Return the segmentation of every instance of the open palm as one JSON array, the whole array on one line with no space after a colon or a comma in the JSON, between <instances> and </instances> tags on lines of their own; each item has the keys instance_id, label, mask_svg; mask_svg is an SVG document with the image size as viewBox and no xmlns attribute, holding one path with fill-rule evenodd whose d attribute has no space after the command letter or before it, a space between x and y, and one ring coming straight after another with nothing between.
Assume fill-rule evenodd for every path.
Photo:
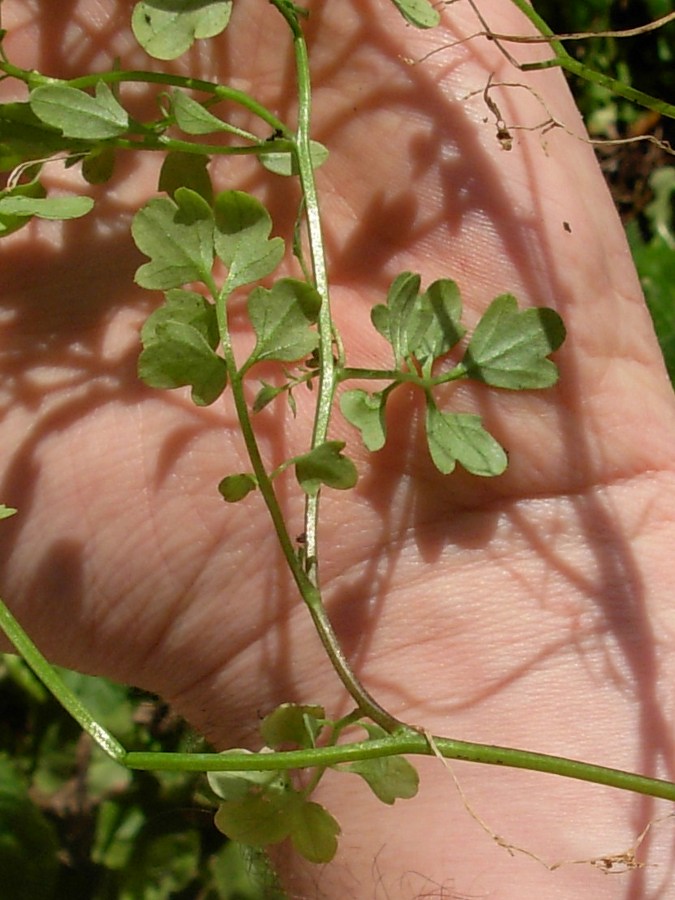
<instances>
[{"instance_id":1,"label":"open palm","mask_svg":"<svg viewBox=\"0 0 675 900\"><path fill-rule=\"evenodd\" d=\"M589 145L570 133L583 131L559 73L520 74L483 38L462 42L413 65L430 51L481 30L468 6L452 4L435 32L415 33L382 1L316 5L307 23L314 83L314 135L331 149L330 161L318 173L334 311L352 366L388 366L387 347L369 325L369 313L401 270L457 280L472 325L495 295L511 291L524 303L557 307L568 328L556 389L522 394L456 387L443 401L459 411L477 411L510 454L509 472L493 480L436 472L423 443L419 396L401 391L390 404L386 449L370 458L338 415L330 434L345 439L362 475L355 491L324 496L321 573L329 612L349 658L371 692L398 717L438 734L546 751L673 779L674 623L667 592L675 574L669 551L675 529L674 404L622 232ZM258 497L226 507L215 488L222 475L248 468L229 400L197 410L184 393L151 392L136 377L139 326L157 301L131 283L142 259L129 238L129 218L156 186L156 161L123 159L92 216L74 223L30 226L2 244L2 494L21 514L3 526L2 592L50 660L159 691L218 746L255 745L259 716L284 700L319 701L336 715L350 708L295 591ZM610 879L591 865L567 865L553 872L524 854L508 855L471 817L446 768L425 759L419 799L384 809L348 779L328 778L322 796L345 832L336 862L320 872L283 859L288 886L300 896L565 898L656 897L672 875L672 823L656 823L641 845L642 856L654 866ZM609 856L629 849L647 823L663 812L656 802L541 775L454 765L467 802L499 835L551 863ZM129 35L126 4L92 3L91 16L57 25L41 5L4 2L10 58L63 78L106 66L117 55L128 68L148 66ZM292 122L294 95L285 25L265 3L238 0L229 36L212 50L193 50L182 64L195 76L234 81ZM292 183L264 175L250 159L215 166L217 187L252 190L268 205L278 232L290 240L298 199ZM261 445L273 466L307 446L313 395L299 391L297 420L278 402L256 418ZM521 33L527 24L507 0L495 0L489 12L495 31ZM515 140L510 153L498 141L496 115L483 94L490 78L515 84L490 93ZM292 528L302 531L302 502L290 478L279 489ZM72 186L78 176L54 166L54 184ZM148 94L131 97L139 115L152 107ZM535 127L550 118L570 129Z\"/></svg>"}]
</instances>

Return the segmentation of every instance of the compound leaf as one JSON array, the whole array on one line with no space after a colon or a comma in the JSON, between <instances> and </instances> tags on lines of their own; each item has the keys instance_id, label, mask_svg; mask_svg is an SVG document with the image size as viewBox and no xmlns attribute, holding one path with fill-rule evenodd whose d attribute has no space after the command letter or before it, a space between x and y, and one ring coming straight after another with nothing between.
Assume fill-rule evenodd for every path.
<instances>
[{"instance_id":1,"label":"compound leaf","mask_svg":"<svg viewBox=\"0 0 675 900\"><path fill-rule=\"evenodd\" d=\"M259 286L251 292L247 306L249 318L256 334L256 345L246 365L265 360L293 361L309 354L317 347L319 338L313 327L317 320L322 301L316 290L305 282L288 278L276 282L270 290Z\"/></svg>"},{"instance_id":2,"label":"compound leaf","mask_svg":"<svg viewBox=\"0 0 675 900\"><path fill-rule=\"evenodd\" d=\"M134 7L131 23L134 35L143 48L153 57L164 60L175 59L189 49L195 40L212 37L222 32L228 24L232 8L232 0L143 0Z\"/></svg>"},{"instance_id":3,"label":"compound leaf","mask_svg":"<svg viewBox=\"0 0 675 900\"><path fill-rule=\"evenodd\" d=\"M557 381L558 373L556 365L546 357L561 345L565 337L565 328L558 313L549 308L534 308L519 310L515 296L506 294L495 298L477 325L462 362L469 377L497 387L519 390L551 387Z\"/></svg>"},{"instance_id":4,"label":"compound leaf","mask_svg":"<svg viewBox=\"0 0 675 900\"><path fill-rule=\"evenodd\" d=\"M290 744L303 748L315 747L317 736L323 726L323 720L325 716L324 708L317 705L303 705L291 703L284 703L275 709L263 719L260 729L261 735L267 746L277 748L286 744Z\"/></svg>"},{"instance_id":5,"label":"compound leaf","mask_svg":"<svg viewBox=\"0 0 675 900\"><path fill-rule=\"evenodd\" d=\"M230 503L237 502L243 499L251 492L257 488L257 482L253 475L246 473L238 474L227 476L221 480L218 486L218 490L225 500Z\"/></svg>"},{"instance_id":6,"label":"compound leaf","mask_svg":"<svg viewBox=\"0 0 675 900\"><path fill-rule=\"evenodd\" d=\"M166 304L151 315L142 329L141 336L144 348L139 358L138 367L139 377L151 387L170 389L188 385L192 387L192 399L198 406L207 405L215 401L227 385L227 370L225 362L215 351L218 341L218 332L215 309L206 299L195 293L177 290L168 292Z\"/></svg>"},{"instance_id":7,"label":"compound leaf","mask_svg":"<svg viewBox=\"0 0 675 900\"><path fill-rule=\"evenodd\" d=\"M213 219L210 207L199 194L186 188L179 188L175 193L175 197L152 199L135 215L132 224L132 235L137 246L151 261L141 266L136 273L135 280L140 286L151 289L165 289L179 287L186 283L205 280L209 277L213 261Z\"/></svg>"},{"instance_id":8,"label":"compound leaf","mask_svg":"<svg viewBox=\"0 0 675 900\"><path fill-rule=\"evenodd\" d=\"M440 14L428 0L392 0L392 1L406 21L415 26L424 29L434 27L440 23Z\"/></svg>"},{"instance_id":9,"label":"compound leaf","mask_svg":"<svg viewBox=\"0 0 675 900\"><path fill-rule=\"evenodd\" d=\"M451 474L457 461L470 473L485 477L497 476L504 472L508 463L507 455L501 446L483 427L479 416L465 413L441 413L432 401L427 398L426 429L429 450L434 464L444 474Z\"/></svg>"},{"instance_id":10,"label":"compound leaf","mask_svg":"<svg viewBox=\"0 0 675 900\"><path fill-rule=\"evenodd\" d=\"M100 81L96 86L95 97L82 90L63 84L49 84L38 87L31 92L29 99L31 109L39 119L51 126L59 128L65 136L79 139L94 140L103 140L119 136L127 132L129 125L128 114L116 99L108 85Z\"/></svg>"},{"instance_id":11,"label":"compound leaf","mask_svg":"<svg viewBox=\"0 0 675 900\"><path fill-rule=\"evenodd\" d=\"M310 862L318 864L330 862L335 855L337 848L337 838L341 831L340 826L330 813L322 806L312 801L307 801L293 808L290 837L295 850Z\"/></svg>"},{"instance_id":12,"label":"compound leaf","mask_svg":"<svg viewBox=\"0 0 675 900\"><path fill-rule=\"evenodd\" d=\"M297 458L295 462L296 477L302 488L308 495L313 496L318 492L322 484L341 490L349 489L355 485L358 477L356 469L352 461L341 453L345 446L345 441L326 441L318 446L308 453Z\"/></svg>"},{"instance_id":13,"label":"compound leaf","mask_svg":"<svg viewBox=\"0 0 675 900\"><path fill-rule=\"evenodd\" d=\"M268 239L272 224L267 210L257 199L246 193L235 190L223 192L217 196L214 206L216 228L215 237L215 249L218 256L228 268L227 287L228 292L264 277L274 270L281 260L284 252L284 241L279 237Z\"/></svg>"},{"instance_id":14,"label":"compound leaf","mask_svg":"<svg viewBox=\"0 0 675 900\"><path fill-rule=\"evenodd\" d=\"M359 389L344 392L340 399L340 408L346 419L359 430L365 447L372 452L382 449L386 441L386 422L385 411L387 395L383 392L376 392L372 393Z\"/></svg>"}]
</instances>

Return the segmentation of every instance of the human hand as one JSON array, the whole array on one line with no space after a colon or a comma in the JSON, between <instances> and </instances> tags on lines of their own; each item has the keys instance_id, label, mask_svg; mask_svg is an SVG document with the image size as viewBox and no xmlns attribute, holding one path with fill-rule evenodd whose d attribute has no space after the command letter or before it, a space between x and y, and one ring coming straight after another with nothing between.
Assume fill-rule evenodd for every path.
<instances>
[{"instance_id":1,"label":"human hand","mask_svg":"<svg viewBox=\"0 0 675 900\"><path fill-rule=\"evenodd\" d=\"M569 328L557 389L526 395L455 389L456 409L477 410L510 453L509 472L491 482L456 473L446 479L433 470L419 432L420 408L412 394L395 402L387 447L373 459L359 449L355 433L337 417L332 434L346 439L363 476L355 492L325 495L322 574L329 611L349 657L371 692L394 714L437 734L540 750L672 778L673 624L666 593L673 574L667 550L673 531L673 400L620 227L589 146L559 130L518 132L512 152L502 150L481 92L489 75L534 86L556 118L579 130L578 119L559 73L514 74L492 44L474 39L411 67L406 61L479 29L469 10L456 3L445 10L443 29L417 34L383 3L365 9L357 3L318 8L307 23L314 76L314 133L332 152L319 174L335 313L352 365L387 365L387 349L371 331L368 314L398 271L456 279L473 323L495 294L510 291L530 304L556 306ZM137 382L138 328L154 300L131 285L141 260L128 235L129 218L156 186L156 162L125 159L93 216L65 225L33 225L3 243L3 500L21 512L3 526L2 587L4 595L50 660L157 690L218 746L255 745L258 716L285 700L320 701L335 715L350 708L296 595L258 498L226 508L214 488L223 475L247 467L228 402L197 411L185 395L150 391ZM389 810L337 774L320 793L344 830L336 861L321 872L284 859L286 881L299 896L497 896L501 899L643 897L654 894L672 865L671 823L657 825L641 850L656 867L609 880L593 867L568 865L554 872L496 845L468 814L447 770L437 760L423 760L420 797ZM456 765L452 765L472 808L501 836L553 863L625 851L661 806L649 800L529 773ZM92 6L86 19L55 23L41 6L4 1L11 59L67 78L121 56L124 66L148 65L128 33L128 9L112 1ZM226 53L197 50L182 65L203 78L251 77L244 86L285 117L293 107L293 88L280 74L289 47L284 26L265 5L239 0ZM291 187L241 159L218 166L217 186L252 189L270 206L277 232L290 236L297 201ZM304 447L312 398L300 396L296 423L274 405L257 418L261 439L273 465ZM496 95L506 121L536 125L543 113L535 96L519 87ZM509 2L500 0L489 13L495 31L522 32L525 23ZM300 501L289 487L284 507L301 532ZM55 183L78 183L74 173L54 170Z\"/></svg>"}]
</instances>

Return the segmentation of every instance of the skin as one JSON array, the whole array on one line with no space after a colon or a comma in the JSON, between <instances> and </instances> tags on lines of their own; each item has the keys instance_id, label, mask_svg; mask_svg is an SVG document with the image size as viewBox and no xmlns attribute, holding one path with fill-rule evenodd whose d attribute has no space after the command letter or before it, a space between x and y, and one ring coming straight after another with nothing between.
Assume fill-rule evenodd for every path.
<instances>
[{"instance_id":1,"label":"skin","mask_svg":"<svg viewBox=\"0 0 675 900\"><path fill-rule=\"evenodd\" d=\"M467 4L448 6L440 29L422 34L406 27L388 4L362 1L319 5L307 25L314 80L314 134L331 148L331 160L318 174L335 313L352 365L389 366L387 348L369 327L369 311L402 269L458 280L471 326L496 294L513 291L522 302L558 308L569 336L556 358L562 376L556 389L519 395L459 387L445 399L460 411L476 411L511 454L508 473L489 482L458 473L444 479L432 467L422 441L419 397L401 392L389 411L389 444L372 459L360 448L354 432L337 414L331 435L346 440L362 475L356 491L324 496L322 575L327 605L345 651L370 691L394 714L438 734L554 753L673 779L675 620L670 600L675 526L675 404L618 219L589 145L560 128L516 130L510 153L499 145L494 118L482 95L489 75L535 89L547 108L524 86L492 93L507 124L536 126L551 115L578 134L584 133L562 78L554 71L521 75L483 38L454 46L413 67L404 61L480 30ZM351 709L284 569L259 498L225 507L215 488L222 475L248 468L228 398L198 411L184 393L148 390L135 379L139 326L159 300L132 285L141 258L127 234L130 215L155 190L158 161L126 156L109 185L85 190L100 199L95 213L77 223L32 225L2 243L1 500L21 512L1 527L0 582L4 598L52 662L146 687L163 695L218 747L257 746L258 717L284 701L321 702L335 717ZM386 808L353 776L331 775L317 793L344 829L339 854L327 868L304 865L284 847L277 860L291 895L315 898L495 897L500 900L654 898L668 896L675 833L667 804L544 775L455 763L451 773L437 760L425 759L419 798ZM128 3L80 0L56 21L47 3L4 0L3 18L10 60L63 78L111 65L149 67L128 31ZM266 3L237 0L230 36L192 50L175 68L244 87L292 122L293 90L285 26ZM290 237L297 200L293 185L265 175L249 159L214 166L216 185L251 190L269 205L277 233ZM305 447L313 396L300 391L297 421L275 404L256 419L263 450L272 465ZM643 828L654 822L636 853L647 865L610 876L587 862L551 869L522 852L509 853L480 826L479 816L494 833L550 864L623 854L636 846ZM528 26L507 0L493 0L484 10L495 32L523 33ZM302 531L301 500L290 476L278 488L294 534ZM81 189L77 172L51 163L48 177L56 188ZM137 115L152 115L151 92L124 93ZM530 60L545 51L520 47Z\"/></svg>"}]
</instances>

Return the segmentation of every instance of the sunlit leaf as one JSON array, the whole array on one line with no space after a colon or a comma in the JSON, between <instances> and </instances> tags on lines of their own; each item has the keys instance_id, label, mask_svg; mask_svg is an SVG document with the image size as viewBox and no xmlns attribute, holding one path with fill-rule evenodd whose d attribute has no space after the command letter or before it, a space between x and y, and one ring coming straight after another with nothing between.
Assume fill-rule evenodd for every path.
<instances>
[{"instance_id":1,"label":"sunlit leaf","mask_svg":"<svg viewBox=\"0 0 675 900\"><path fill-rule=\"evenodd\" d=\"M373 452L380 450L386 442L386 419L385 415L386 395L382 392L376 392L372 393L359 389L344 392L340 398L340 407L345 418L361 432L363 442L367 449Z\"/></svg>"},{"instance_id":2,"label":"sunlit leaf","mask_svg":"<svg viewBox=\"0 0 675 900\"><path fill-rule=\"evenodd\" d=\"M172 108L178 127L188 134L200 135L223 131L228 132L233 130L229 124L223 121L209 111L200 103L182 91L175 91L172 97Z\"/></svg>"},{"instance_id":3,"label":"sunlit leaf","mask_svg":"<svg viewBox=\"0 0 675 900\"><path fill-rule=\"evenodd\" d=\"M321 304L320 297L314 288L306 283L295 279L280 279L269 290L259 286L251 292L247 306L249 318L256 334L256 344L248 364L264 360L293 361L309 354L317 347L319 338L314 326L317 320Z\"/></svg>"},{"instance_id":4,"label":"sunlit leaf","mask_svg":"<svg viewBox=\"0 0 675 900\"><path fill-rule=\"evenodd\" d=\"M210 207L200 195L186 188L179 188L175 193L175 198L160 198L150 200L134 217L132 224L132 234L137 246L151 261L141 266L136 272L135 279L140 286L151 289L164 289L178 287L190 282L203 281L209 278L214 257L213 248L213 219Z\"/></svg>"},{"instance_id":5,"label":"sunlit leaf","mask_svg":"<svg viewBox=\"0 0 675 900\"><path fill-rule=\"evenodd\" d=\"M290 784L289 777L285 771L265 770L234 770L232 771L216 771L207 773L207 780L212 791L220 798L227 801L240 799L253 792L273 788L278 792L283 792L287 790ZM254 755L250 750L233 749L222 752L221 756L227 756L233 754L247 754Z\"/></svg>"},{"instance_id":6,"label":"sunlit leaf","mask_svg":"<svg viewBox=\"0 0 675 900\"><path fill-rule=\"evenodd\" d=\"M441 279L432 283L419 299L420 310L418 332L410 336L408 349L422 365L431 363L448 352L459 342L466 330L461 323L462 306L459 290L455 282L448 279Z\"/></svg>"},{"instance_id":7,"label":"sunlit leaf","mask_svg":"<svg viewBox=\"0 0 675 900\"><path fill-rule=\"evenodd\" d=\"M273 151L268 153L262 153L258 157L265 168L277 175L286 176L298 175L298 171L297 160L294 154L290 152L277 152ZM317 141L310 141L310 158L313 169L317 169L327 160L329 153L326 147Z\"/></svg>"},{"instance_id":8,"label":"sunlit leaf","mask_svg":"<svg viewBox=\"0 0 675 900\"><path fill-rule=\"evenodd\" d=\"M8 518L16 514L18 509L9 507L4 504L0 504L0 520Z\"/></svg>"},{"instance_id":9,"label":"sunlit leaf","mask_svg":"<svg viewBox=\"0 0 675 900\"><path fill-rule=\"evenodd\" d=\"M463 360L468 376L496 387L518 390L550 387L557 381L558 373L556 365L546 357L561 345L565 337L565 328L558 313L549 308L533 308L519 310L515 296L507 294L498 297L492 302L476 327Z\"/></svg>"},{"instance_id":10,"label":"sunlit leaf","mask_svg":"<svg viewBox=\"0 0 675 900\"><path fill-rule=\"evenodd\" d=\"M485 477L501 475L507 467L508 459L503 448L483 427L479 416L462 413L444 413L439 411L433 403L427 400L426 431L429 450L434 463L443 474L450 474L458 461L469 473Z\"/></svg>"},{"instance_id":11,"label":"sunlit leaf","mask_svg":"<svg viewBox=\"0 0 675 900\"><path fill-rule=\"evenodd\" d=\"M427 0L392 0L392 1L406 21L415 26L424 29L434 27L440 23L440 15L437 9Z\"/></svg>"},{"instance_id":12,"label":"sunlit leaf","mask_svg":"<svg viewBox=\"0 0 675 900\"><path fill-rule=\"evenodd\" d=\"M49 84L40 86L31 92L29 100L32 111L47 124L60 129L65 136L90 140L102 140L116 137L125 133L129 127L129 116L116 99L108 85L100 81L96 86L95 97L85 91L63 84Z\"/></svg>"},{"instance_id":13,"label":"sunlit leaf","mask_svg":"<svg viewBox=\"0 0 675 900\"><path fill-rule=\"evenodd\" d=\"M34 216L45 219L62 220L78 218L90 212L94 205L94 201L90 198L85 196L65 197L51 197L35 198L13 194L9 196L0 197L0 218L10 216L27 217Z\"/></svg>"},{"instance_id":14,"label":"sunlit leaf","mask_svg":"<svg viewBox=\"0 0 675 900\"><path fill-rule=\"evenodd\" d=\"M242 191L226 191L217 196L214 206L216 228L215 237L215 249L218 256L228 268L227 289L231 291L240 286L254 282L266 276L276 268L284 255L284 242L279 236L268 240L272 225L268 211L257 199Z\"/></svg>"},{"instance_id":15,"label":"sunlit leaf","mask_svg":"<svg viewBox=\"0 0 675 900\"><path fill-rule=\"evenodd\" d=\"M405 271L397 277L389 288L386 305L376 305L371 312L371 319L376 329L391 343L397 365L401 365L410 351L410 343L415 345L426 328L425 322L420 322L419 292L421 280L419 275Z\"/></svg>"},{"instance_id":16,"label":"sunlit leaf","mask_svg":"<svg viewBox=\"0 0 675 900\"><path fill-rule=\"evenodd\" d=\"M341 454L345 446L345 441L326 441L308 453L296 459L295 466L296 476L303 490L311 496L315 495L323 484L333 488L342 490L349 489L355 485L358 477L356 468L350 459Z\"/></svg>"},{"instance_id":17,"label":"sunlit leaf","mask_svg":"<svg viewBox=\"0 0 675 900\"><path fill-rule=\"evenodd\" d=\"M148 54L158 59L168 60L177 58L191 47L195 39L214 37L225 29L229 21L232 8L232 0L143 0L134 7L131 23L135 37Z\"/></svg>"}]
</instances>

